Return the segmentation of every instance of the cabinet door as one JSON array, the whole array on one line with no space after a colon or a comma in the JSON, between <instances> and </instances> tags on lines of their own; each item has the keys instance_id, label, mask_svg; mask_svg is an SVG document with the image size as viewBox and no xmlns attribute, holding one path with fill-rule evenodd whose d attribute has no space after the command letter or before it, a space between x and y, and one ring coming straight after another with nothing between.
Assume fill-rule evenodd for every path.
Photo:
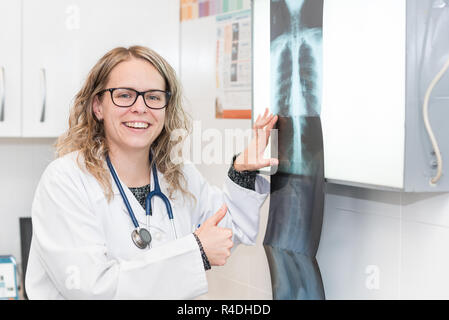
<instances>
[{"instance_id":1,"label":"cabinet door","mask_svg":"<svg viewBox=\"0 0 449 320\"><path fill-rule=\"evenodd\" d=\"M83 0L24 0L23 17L23 58L24 78L23 85L24 97L23 136L32 137L55 137L67 130L69 109L88 72L100 57L116 46L144 45L153 49L163 55L177 70L179 62L179 1L141 0L97 0L93 1Z\"/></svg>"},{"instance_id":2,"label":"cabinet door","mask_svg":"<svg viewBox=\"0 0 449 320\"><path fill-rule=\"evenodd\" d=\"M21 71L20 59L21 41L21 26L20 19L21 1L0 1L0 11L1 15L0 22L0 41L1 45L0 56L0 137L18 137L21 133L21 93L20 89Z\"/></svg>"}]
</instances>

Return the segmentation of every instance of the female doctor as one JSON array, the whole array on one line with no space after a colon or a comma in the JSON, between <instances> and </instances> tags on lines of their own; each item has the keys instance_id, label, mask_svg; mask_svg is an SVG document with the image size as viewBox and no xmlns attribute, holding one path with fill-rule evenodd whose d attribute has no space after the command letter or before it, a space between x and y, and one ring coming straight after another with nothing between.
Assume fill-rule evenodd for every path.
<instances>
[{"instance_id":1,"label":"female doctor","mask_svg":"<svg viewBox=\"0 0 449 320\"><path fill-rule=\"evenodd\" d=\"M264 129L265 136L255 133L246 150L235 158L228 173L223 190L210 186L191 163L179 163L170 159L178 140L170 138L175 129L189 130L190 124L181 104L181 87L171 66L158 54L145 47L136 46L128 48L115 48L102 57L90 72L82 88L76 96L70 115L68 131L57 140L58 158L49 164L42 176L37 188L32 207L33 234L26 277L26 290L30 299L176 299L193 298L207 292L208 287L205 272L212 266L224 265L233 247L239 243L254 244L258 229L260 208L267 196L269 185L265 179L257 175L257 169L278 163L276 159L262 159L268 135L278 118L267 112L255 121L254 129Z\"/></svg>"}]
</instances>

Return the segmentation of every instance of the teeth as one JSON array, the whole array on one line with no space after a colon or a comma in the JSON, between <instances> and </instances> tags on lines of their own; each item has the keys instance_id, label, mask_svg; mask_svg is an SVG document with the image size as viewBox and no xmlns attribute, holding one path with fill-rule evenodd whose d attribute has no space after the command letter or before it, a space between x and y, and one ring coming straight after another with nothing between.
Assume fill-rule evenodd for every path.
<instances>
[{"instance_id":1,"label":"teeth","mask_svg":"<svg viewBox=\"0 0 449 320\"><path fill-rule=\"evenodd\" d=\"M140 122L125 122L125 125L132 128L147 128L149 126L148 123Z\"/></svg>"}]
</instances>

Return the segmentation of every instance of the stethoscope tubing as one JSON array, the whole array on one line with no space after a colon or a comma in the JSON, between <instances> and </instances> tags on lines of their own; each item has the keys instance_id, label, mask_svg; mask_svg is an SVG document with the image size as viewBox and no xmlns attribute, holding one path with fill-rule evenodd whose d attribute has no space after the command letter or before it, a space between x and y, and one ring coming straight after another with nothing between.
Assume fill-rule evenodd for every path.
<instances>
[{"instance_id":1,"label":"stethoscope tubing","mask_svg":"<svg viewBox=\"0 0 449 320\"><path fill-rule=\"evenodd\" d=\"M108 155L106 157L106 161L111 173L114 180L118 188L129 214L135 228L139 228L139 224L136 218L135 217L134 213L126 195L122 187L114 168L113 168L112 164Z\"/></svg>"},{"instance_id":2,"label":"stethoscope tubing","mask_svg":"<svg viewBox=\"0 0 449 320\"><path fill-rule=\"evenodd\" d=\"M174 223L174 218L171 205L169 200L161 191L157 174L156 164L155 166L154 162L152 166L154 185L154 190L149 193L146 198L145 205L145 213L147 217L147 225L148 223L148 219L152 214L152 208L151 201L152 197L156 196L162 199L166 207L167 212L169 219L171 223L173 234L177 240L177 236L176 229ZM106 161L115 182L118 188L135 228L139 229L140 227L130 204L117 175L108 155L106 155ZM150 152L150 164L152 160L152 156Z\"/></svg>"}]
</instances>

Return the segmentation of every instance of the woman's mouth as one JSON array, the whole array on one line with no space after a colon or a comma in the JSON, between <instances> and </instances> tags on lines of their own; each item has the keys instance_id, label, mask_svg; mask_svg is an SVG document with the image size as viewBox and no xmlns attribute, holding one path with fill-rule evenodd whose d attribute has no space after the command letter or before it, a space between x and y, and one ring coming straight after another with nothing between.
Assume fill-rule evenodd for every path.
<instances>
[{"instance_id":1,"label":"woman's mouth","mask_svg":"<svg viewBox=\"0 0 449 320\"><path fill-rule=\"evenodd\" d=\"M149 123L143 122L125 122L123 123L126 127L134 129L145 129L149 127L150 125Z\"/></svg>"}]
</instances>

